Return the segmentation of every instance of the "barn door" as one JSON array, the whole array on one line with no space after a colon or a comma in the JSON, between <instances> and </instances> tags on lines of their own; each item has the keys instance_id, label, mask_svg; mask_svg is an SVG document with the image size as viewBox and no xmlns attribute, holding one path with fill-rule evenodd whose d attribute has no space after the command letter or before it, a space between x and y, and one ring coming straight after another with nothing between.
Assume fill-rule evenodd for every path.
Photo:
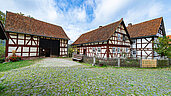
<instances>
[{"instance_id":1,"label":"barn door","mask_svg":"<svg viewBox=\"0 0 171 96\"><path fill-rule=\"evenodd\" d=\"M86 49L83 50L83 55L86 55Z\"/></svg>"}]
</instances>

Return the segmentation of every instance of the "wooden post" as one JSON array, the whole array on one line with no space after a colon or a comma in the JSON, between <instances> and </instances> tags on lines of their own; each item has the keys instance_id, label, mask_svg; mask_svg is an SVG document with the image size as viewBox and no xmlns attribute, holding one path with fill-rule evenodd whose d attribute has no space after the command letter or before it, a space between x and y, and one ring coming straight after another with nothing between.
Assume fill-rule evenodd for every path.
<instances>
[{"instance_id":1,"label":"wooden post","mask_svg":"<svg viewBox=\"0 0 171 96\"><path fill-rule=\"evenodd\" d=\"M140 68L142 68L142 57L140 60Z\"/></svg>"},{"instance_id":2,"label":"wooden post","mask_svg":"<svg viewBox=\"0 0 171 96\"><path fill-rule=\"evenodd\" d=\"M93 63L92 66L95 66L96 59L94 55L93 59Z\"/></svg>"},{"instance_id":3,"label":"wooden post","mask_svg":"<svg viewBox=\"0 0 171 96\"><path fill-rule=\"evenodd\" d=\"M120 67L120 58L118 58L118 67Z\"/></svg>"}]
</instances>

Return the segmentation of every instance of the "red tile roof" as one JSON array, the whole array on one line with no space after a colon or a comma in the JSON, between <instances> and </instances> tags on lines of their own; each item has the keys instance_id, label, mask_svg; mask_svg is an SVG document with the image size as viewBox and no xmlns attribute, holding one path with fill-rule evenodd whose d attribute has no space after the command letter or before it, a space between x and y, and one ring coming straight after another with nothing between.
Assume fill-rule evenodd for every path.
<instances>
[{"instance_id":1,"label":"red tile roof","mask_svg":"<svg viewBox=\"0 0 171 96\"><path fill-rule=\"evenodd\" d=\"M56 38L69 39L68 37L61 26L54 25L52 24L37 20L33 18L31 18L24 16L14 13L11 12L7 12L6 14L6 18L5 29L6 31L17 32L27 34L31 34L40 36L44 36Z\"/></svg>"},{"instance_id":2,"label":"red tile roof","mask_svg":"<svg viewBox=\"0 0 171 96\"><path fill-rule=\"evenodd\" d=\"M104 41L107 40L112 36L116 29L123 20L124 19L122 19L118 21L108 25L100 27L96 29L86 33L82 34L72 45L81 44L87 43L94 42Z\"/></svg>"},{"instance_id":3,"label":"red tile roof","mask_svg":"<svg viewBox=\"0 0 171 96\"><path fill-rule=\"evenodd\" d=\"M161 23L163 19L161 16L160 18L158 18L144 22L136 24L131 26L131 25L127 27L128 32L131 38L141 37L145 36L149 36L156 35L159 29Z\"/></svg>"},{"instance_id":4,"label":"red tile roof","mask_svg":"<svg viewBox=\"0 0 171 96\"><path fill-rule=\"evenodd\" d=\"M171 39L171 35L170 35L165 36L170 38L168 39ZM171 44L171 42L168 43Z\"/></svg>"}]
</instances>

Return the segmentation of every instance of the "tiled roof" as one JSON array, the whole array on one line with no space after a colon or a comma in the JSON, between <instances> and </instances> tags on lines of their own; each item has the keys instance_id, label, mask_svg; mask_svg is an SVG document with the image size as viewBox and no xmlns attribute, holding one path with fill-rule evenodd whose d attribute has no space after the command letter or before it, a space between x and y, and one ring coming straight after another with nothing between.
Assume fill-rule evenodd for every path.
<instances>
[{"instance_id":1,"label":"tiled roof","mask_svg":"<svg viewBox=\"0 0 171 96\"><path fill-rule=\"evenodd\" d=\"M163 19L161 16L160 18L158 18L144 22L136 24L131 26L131 25L127 27L128 32L131 38L141 37L145 36L149 36L156 35L159 29L161 23Z\"/></svg>"},{"instance_id":2,"label":"tiled roof","mask_svg":"<svg viewBox=\"0 0 171 96\"><path fill-rule=\"evenodd\" d=\"M171 39L171 35L170 35L165 36L170 38L168 39ZM168 43L171 44L171 42Z\"/></svg>"},{"instance_id":3,"label":"tiled roof","mask_svg":"<svg viewBox=\"0 0 171 96\"><path fill-rule=\"evenodd\" d=\"M69 39L68 37L61 26L54 25L52 24L37 20L33 18L31 18L17 14L11 12L7 12L6 14L6 18L5 29L7 31L17 32L21 33L30 34L41 36L45 36L49 37L58 38Z\"/></svg>"},{"instance_id":4,"label":"tiled roof","mask_svg":"<svg viewBox=\"0 0 171 96\"><path fill-rule=\"evenodd\" d=\"M4 27L1 21L0 22L0 39L7 39L7 36L6 36Z\"/></svg>"},{"instance_id":5,"label":"tiled roof","mask_svg":"<svg viewBox=\"0 0 171 96\"><path fill-rule=\"evenodd\" d=\"M108 25L101 27L98 28L89 32L82 34L72 45L78 44L82 44L86 43L95 42L104 41L109 39L115 31L116 29L123 20L124 19L122 19L118 21Z\"/></svg>"}]
</instances>

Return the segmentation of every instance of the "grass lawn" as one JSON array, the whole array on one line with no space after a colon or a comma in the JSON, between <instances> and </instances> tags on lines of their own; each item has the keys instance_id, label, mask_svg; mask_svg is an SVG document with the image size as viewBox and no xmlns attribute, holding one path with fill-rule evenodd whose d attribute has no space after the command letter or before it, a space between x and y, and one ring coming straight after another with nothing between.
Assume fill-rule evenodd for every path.
<instances>
[{"instance_id":1,"label":"grass lawn","mask_svg":"<svg viewBox=\"0 0 171 96\"><path fill-rule=\"evenodd\" d=\"M0 63L0 72L9 71L7 70L16 69L21 67L30 66L28 65L35 64L33 63L39 59L34 59L36 60L26 60L15 62L10 62L1 64L3 63Z\"/></svg>"},{"instance_id":2,"label":"grass lawn","mask_svg":"<svg viewBox=\"0 0 171 96\"><path fill-rule=\"evenodd\" d=\"M22 69L17 70L13 70L9 72L7 78L3 81L2 85L3 84L5 88L0 94L1 95L20 95L38 95L42 96L47 95L68 95L66 94L75 95L167 95L171 94L171 68L163 68L151 69L129 68L115 68L107 67L103 68L97 67L92 67L89 66L85 67L67 67L63 68L55 67L30 67Z\"/></svg>"}]
</instances>

